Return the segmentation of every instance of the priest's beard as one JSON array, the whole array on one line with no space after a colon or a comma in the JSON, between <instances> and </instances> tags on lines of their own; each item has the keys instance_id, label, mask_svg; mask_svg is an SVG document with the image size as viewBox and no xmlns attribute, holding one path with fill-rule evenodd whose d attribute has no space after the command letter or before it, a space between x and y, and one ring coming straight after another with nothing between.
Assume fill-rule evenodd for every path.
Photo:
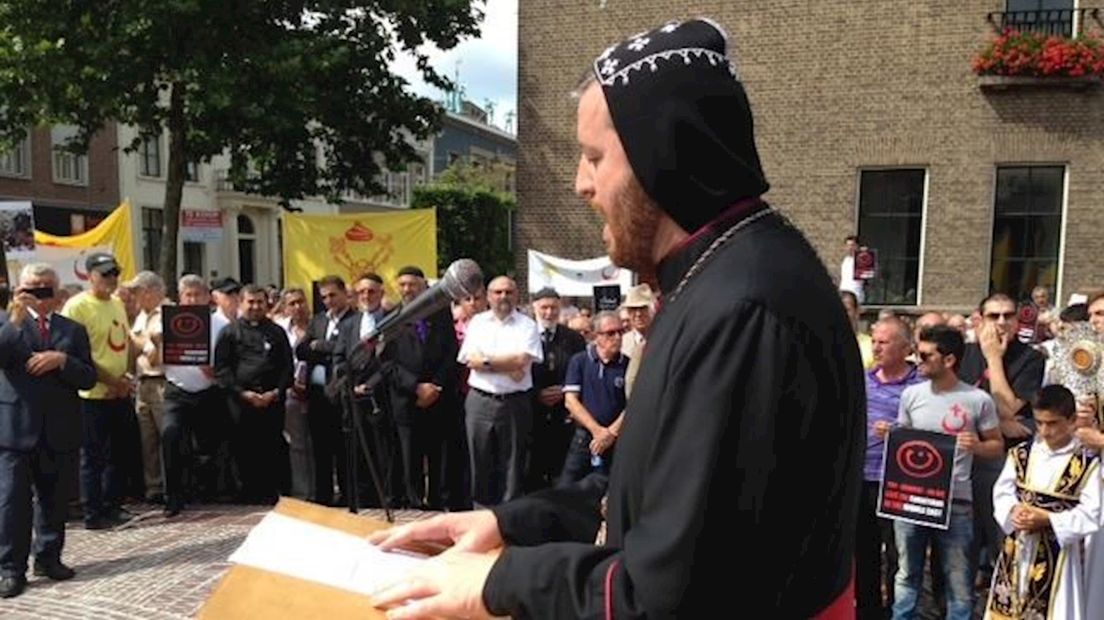
<instances>
[{"instance_id":1,"label":"priest's beard","mask_svg":"<svg viewBox=\"0 0 1104 620\"><path fill-rule=\"evenodd\" d=\"M639 275L642 281L653 282L655 270L654 244L662 212L653 199L647 195L635 177L631 177L623 190L617 193L612 205L608 209L597 207L597 211L605 215L610 238L606 240L612 262L617 265L634 271Z\"/></svg>"}]
</instances>

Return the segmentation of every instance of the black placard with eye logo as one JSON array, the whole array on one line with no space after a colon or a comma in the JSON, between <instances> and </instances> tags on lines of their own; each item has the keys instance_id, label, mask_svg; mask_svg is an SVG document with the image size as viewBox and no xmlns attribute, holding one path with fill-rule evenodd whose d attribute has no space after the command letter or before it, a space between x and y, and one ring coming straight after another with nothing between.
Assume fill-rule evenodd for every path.
<instances>
[{"instance_id":1,"label":"black placard with eye logo","mask_svg":"<svg viewBox=\"0 0 1104 620\"><path fill-rule=\"evenodd\" d=\"M211 315L209 307L204 305L184 306L162 306L163 360L166 365L192 365L196 366L209 365L211 357L210 335L211 331Z\"/></svg>"},{"instance_id":2,"label":"black placard with eye logo","mask_svg":"<svg viewBox=\"0 0 1104 620\"><path fill-rule=\"evenodd\" d=\"M948 434L905 428L895 428L887 435L883 466L883 478L879 493L878 516L948 530L953 496L953 476L956 436Z\"/></svg>"}]
</instances>

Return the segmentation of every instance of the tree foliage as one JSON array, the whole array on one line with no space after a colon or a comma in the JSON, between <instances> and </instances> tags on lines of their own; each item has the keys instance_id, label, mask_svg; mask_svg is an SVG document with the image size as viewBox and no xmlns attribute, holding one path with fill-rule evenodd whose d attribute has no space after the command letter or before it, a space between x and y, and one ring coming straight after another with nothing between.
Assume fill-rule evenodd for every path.
<instances>
[{"instance_id":1,"label":"tree foliage","mask_svg":"<svg viewBox=\"0 0 1104 620\"><path fill-rule=\"evenodd\" d=\"M278 197L283 205L310 195L337 201L346 189L368 196L384 191L375 180L382 162L396 169L417 156L407 137L425 138L437 131L441 112L432 101L406 92L404 79L391 73L388 64L401 50L414 54L425 81L444 88L449 82L430 68L423 44L445 49L478 32L482 0L379 0L355 2L338 0L8 0L0 4L0 140L11 143L22 138L29 127L45 123L75 124L80 131L68 148L83 150L92 134L111 121L138 126L141 135L125 148L136 149L144 137L169 130L169 152L161 272L174 276L179 206L187 163L228 152L231 159L230 180L244 191Z\"/></svg>"},{"instance_id":2,"label":"tree foliage","mask_svg":"<svg viewBox=\"0 0 1104 620\"><path fill-rule=\"evenodd\" d=\"M511 195L498 191L494 175L462 164L452 166L432 184L415 189L411 208L437 208L438 266L442 272L452 262L460 258L471 258L479 264L485 277L514 273L514 259L510 244L511 213L516 207L516 201Z\"/></svg>"}]
</instances>

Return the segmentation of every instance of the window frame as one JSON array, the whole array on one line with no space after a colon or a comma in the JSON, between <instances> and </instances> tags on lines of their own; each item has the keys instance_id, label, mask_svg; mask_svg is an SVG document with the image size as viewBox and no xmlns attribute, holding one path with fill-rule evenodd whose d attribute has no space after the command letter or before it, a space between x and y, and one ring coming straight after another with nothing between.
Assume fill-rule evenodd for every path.
<instances>
[{"instance_id":1,"label":"window frame","mask_svg":"<svg viewBox=\"0 0 1104 620\"><path fill-rule=\"evenodd\" d=\"M900 165L863 165L856 168L853 220L853 225L849 234L858 234L861 242L866 243L860 232L862 196L862 177L865 172L890 172L894 171L909 172L923 171L921 207L919 220L920 232L918 244L916 287L916 301L910 304L876 303L864 301L864 307L898 307L911 308L924 306L924 285L927 226L929 213L931 170L929 164L902 164ZM838 261L833 261L833 273L837 273L839 266ZM881 263L878 270L882 269Z\"/></svg>"}]
</instances>

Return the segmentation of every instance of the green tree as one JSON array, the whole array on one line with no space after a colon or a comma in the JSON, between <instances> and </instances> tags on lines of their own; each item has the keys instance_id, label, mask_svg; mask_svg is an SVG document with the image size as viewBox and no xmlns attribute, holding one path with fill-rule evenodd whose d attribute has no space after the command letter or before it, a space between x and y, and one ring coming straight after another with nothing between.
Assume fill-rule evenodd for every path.
<instances>
[{"instance_id":1,"label":"green tree","mask_svg":"<svg viewBox=\"0 0 1104 620\"><path fill-rule=\"evenodd\" d=\"M510 244L510 231L511 213L516 207L516 201L512 196L496 189L494 174L462 164L452 166L432 184L415 189L411 208L437 208L438 266L442 273L452 261L461 258L470 258L478 263L486 277L514 273L514 259Z\"/></svg>"},{"instance_id":2,"label":"green tree","mask_svg":"<svg viewBox=\"0 0 1104 620\"><path fill-rule=\"evenodd\" d=\"M231 159L230 180L243 191L278 197L285 208L294 199L319 195L336 203L347 189L368 196L385 191L375 180L381 160L394 170L417 157L406 136L424 138L438 131L441 110L430 100L407 93L405 80L391 73L387 63L402 51L412 53L426 82L445 89L451 84L430 67L422 45L429 43L446 50L479 30L483 0L307 0L293 1L255 0L9 0L0 4L0 141L11 144L23 137L29 127L50 122L76 125L80 132L65 148L78 152L85 150L90 136L110 121L137 126L141 135L124 148L135 150L146 137L167 130L169 146L160 271L171 280L175 274L180 205L187 164L228 152Z\"/></svg>"}]
</instances>

